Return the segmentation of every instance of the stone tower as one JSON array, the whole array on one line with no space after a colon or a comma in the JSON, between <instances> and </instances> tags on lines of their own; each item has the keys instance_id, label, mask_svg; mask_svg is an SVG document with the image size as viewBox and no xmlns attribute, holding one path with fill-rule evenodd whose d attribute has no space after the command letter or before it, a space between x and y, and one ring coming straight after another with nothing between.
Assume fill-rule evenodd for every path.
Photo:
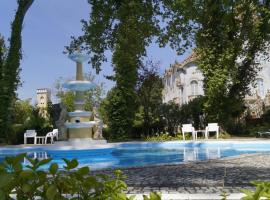
<instances>
[{"instance_id":1,"label":"stone tower","mask_svg":"<svg viewBox=\"0 0 270 200\"><path fill-rule=\"evenodd\" d=\"M51 93L50 89L46 88L39 88L41 89L37 89L36 94L37 92L37 106L40 110L42 116L45 117L47 116L47 112L46 109L48 105L49 102L51 102Z\"/></svg>"}]
</instances>

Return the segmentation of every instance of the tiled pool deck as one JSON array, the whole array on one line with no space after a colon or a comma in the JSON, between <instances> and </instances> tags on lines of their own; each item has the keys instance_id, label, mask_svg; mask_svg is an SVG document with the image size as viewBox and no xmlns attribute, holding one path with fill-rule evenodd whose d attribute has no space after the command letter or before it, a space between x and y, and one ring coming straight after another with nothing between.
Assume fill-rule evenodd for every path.
<instances>
[{"instance_id":1,"label":"tiled pool deck","mask_svg":"<svg viewBox=\"0 0 270 200\"><path fill-rule=\"evenodd\" d=\"M254 180L270 181L270 154L254 154L252 155L243 155L235 157L208 161L192 162L176 165L168 165L122 169L123 172L126 177L126 182L128 185L128 193L147 193L151 191L157 191L163 194L178 193L185 193L194 194L198 193L202 194L211 194L215 193L219 194L223 192L232 193L239 193L241 189L245 188L252 189L250 182ZM113 170L98 170L91 173L102 173L111 174Z\"/></svg>"}]
</instances>

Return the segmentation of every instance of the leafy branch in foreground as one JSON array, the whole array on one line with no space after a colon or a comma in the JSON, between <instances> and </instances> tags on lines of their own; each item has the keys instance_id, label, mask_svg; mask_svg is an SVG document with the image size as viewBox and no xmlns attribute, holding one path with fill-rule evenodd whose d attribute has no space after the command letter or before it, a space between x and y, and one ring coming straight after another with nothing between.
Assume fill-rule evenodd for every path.
<instances>
[{"instance_id":1,"label":"leafy branch in foreground","mask_svg":"<svg viewBox=\"0 0 270 200\"><path fill-rule=\"evenodd\" d=\"M80 163L75 159L71 160L63 159L65 164L61 172L57 163L51 163L47 172L44 168L52 159L37 160L37 159L26 158L26 154L21 154L14 157L6 157L4 161L0 165L0 200L26 200L24 199L32 200L38 198L46 200L104 200L108 199L117 200L130 200L134 199L134 195L129 197L123 192L128 188L126 184L123 180L123 176L120 170L115 170L113 178L103 174L99 174L95 176L88 175L90 171L89 167L78 167ZM149 198L144 195L144 200L159 200L162 198L156 193L151 193ZM30 163L23 168L22 161Z\"/></svg>"},{"instance_id":2,"label":"leafy branch in foreground","mask_svg":"<svg viewBox=\"0 0 270 200\"><path fill-rule=\"evenodd\" d=\"M256 186L256 190L255 191L247 190L242 190L242 191L245 195L246 196L241 199L244 200L255 200L266 199L270 199L270 182L266 182L254 181L251 183Z\"/></svg>"}]
</instances>

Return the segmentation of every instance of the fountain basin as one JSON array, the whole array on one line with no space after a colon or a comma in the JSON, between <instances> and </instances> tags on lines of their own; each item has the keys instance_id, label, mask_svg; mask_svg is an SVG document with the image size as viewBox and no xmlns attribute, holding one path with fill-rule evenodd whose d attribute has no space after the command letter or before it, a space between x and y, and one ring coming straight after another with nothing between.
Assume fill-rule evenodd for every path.
<instances>
[{"instance_id":1,"label":"fountain basin","mask_svg":"<svg viewBox=\"0 0 270 200\"><path fill-rule=\"evenodd\" d=\"M90 59L90 56L89 56L85 54L83 54L79 52L75 52L71 54L68 56L71 60L72 60L76 62L81 62L81 63L86 61Z\"/></svg>"},{"instance_id":2,"label":"fountain basin","mask_svg":"<svg viewBox=\"0 0 270 200\"><path fill-rule=\"evenodd\" d=\"M92 114L92 112L86 111L73 111L75 112L70 112L68 113L69 117L90 117Z\"/></svg>"},{"instance_id":3,"label":"fountain basin","mask_svg":"<svg viewBox=\"0 0 270 200\"><path fill-rule=\"evenodd\" d=\"M67 128L73 129L86 128L90 128L96 125L96 122L94 121L90 121L88 122L78 122L80 123L74 122L66 122L65 125Z\"/></svg>"},{"instance_id":4,"label":"fountain basin","mask_svg":"<svg viewBox=\"0 0 270 200\"><path fill-rule=\"evenodd\" d=\"M91 81L71 81L66 83L65 84L64 82L63 87L69 89L73 91L87 91L96 87L96 85L95 84L90 82Z\"/></svg>"}]
</instances>

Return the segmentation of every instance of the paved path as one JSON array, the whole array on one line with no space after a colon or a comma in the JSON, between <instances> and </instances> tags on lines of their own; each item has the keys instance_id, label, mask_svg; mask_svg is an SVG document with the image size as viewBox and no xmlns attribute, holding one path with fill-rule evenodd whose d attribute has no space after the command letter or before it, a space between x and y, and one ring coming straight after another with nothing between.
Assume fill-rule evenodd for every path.
<instances>
[{"instance_id":1,"label":"paved path","mask_svg":"<svg viewBox=\"0 0 270 200\"><path fill-rule=\"evenodd\" d=\"M251 189L252 187L250 183L253 180L270 180L270 154L255 154L251 155L242 155L237 157L220 159L216 160L196 162L192 162L176 165L170 165L143 167L137 167L125 169L121 169L126 177L126 182L129 186L128 193L146 193L152 191L158 191L164 193L188 193L192 194L197 193L202 193L206 194L215 193L220 193L224 191L228 193L238 193L240 189L245 188ZM112 170L102 170L96 171L93 173L101 173L111 174Z\"/></svg>"}]
</instances>

